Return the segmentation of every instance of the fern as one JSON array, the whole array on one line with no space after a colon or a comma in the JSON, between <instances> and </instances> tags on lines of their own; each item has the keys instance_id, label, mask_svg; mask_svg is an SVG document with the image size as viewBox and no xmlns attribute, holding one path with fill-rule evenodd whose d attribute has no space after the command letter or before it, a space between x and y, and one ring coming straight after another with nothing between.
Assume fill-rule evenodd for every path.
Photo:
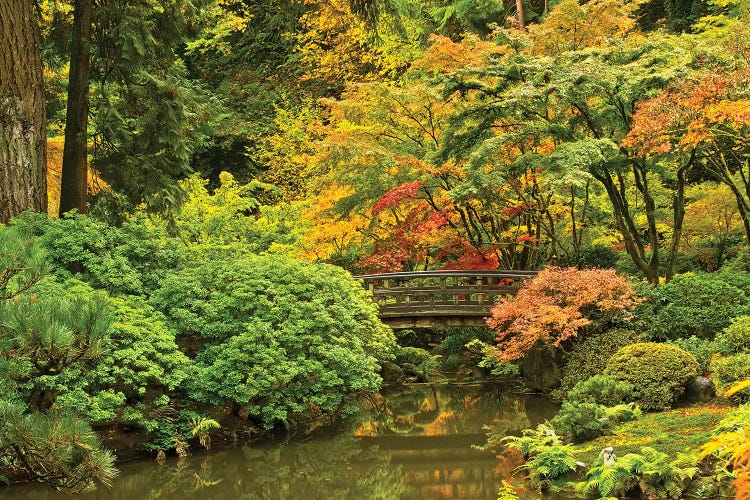
<instances>
[{"instance_id":1,"label":"fern","mask_svg":"<svg viewBox=\"0 0 750 500\"><path fill-rule=\"evenodd\" d=\"M538 425L536 429L523 429L521 437L513 436L509 436L499 439L498 442L518 451L526 458L530 456L538 453L548 447L562 444L562 440L556 433L553 427L547 422Z\"/></svg>"},{"instance_id":2,"label":"fern","mask_svg":"<svg viewBox=\"0 0 750 500\"><path fill-rule=\"evenodd\" d=\"M627 496L634 488L639 488L643 496L650 498L680 498L690 480L697 473L696 456L681 454L675 460L670 460L668 455L648 447L641 447L641 454L631 453L619 458L611 465L605 465L602 459L598 459L587 474L587 481L582 488L587 493L595 492L602 496Z\"/></svg>"},{"instance_id":3,"label":"fern","mask_svg":"<svg viewBox=\"0 0 750 500\"><path fill-rule=\"evenodd\" d=\"M538 451L535 455L520 467L528 472L528 478L531 484L541 489L546 489L549 485L550 481L561 477L576 470L577 466L577 461L573 453L571 445L554 444Z\"/></svg>"}]
</instances>

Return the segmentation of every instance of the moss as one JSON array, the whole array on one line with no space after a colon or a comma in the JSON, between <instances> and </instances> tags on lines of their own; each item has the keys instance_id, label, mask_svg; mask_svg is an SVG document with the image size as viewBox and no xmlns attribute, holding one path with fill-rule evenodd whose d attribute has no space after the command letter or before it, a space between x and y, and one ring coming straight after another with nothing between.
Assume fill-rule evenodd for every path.
<instances>
[{"instance_id":1,"label":"moss","mask_svg":"<svg viewBox=\"0 0 750 500\"><path fill-rule=\"evenodd\" d=\"M710 404L677 409L664 412L647 414L636 420L620 425L609 434L575 446L576 456L583 462L590 463L597 457L602 449L609 446L614 447L617 455L621 456L627 453L638 453L641 447L647 446L674 457L678 452L693 452L710 439L713 428L732 408L728 406Z\"/></svg>"}]
</instances>

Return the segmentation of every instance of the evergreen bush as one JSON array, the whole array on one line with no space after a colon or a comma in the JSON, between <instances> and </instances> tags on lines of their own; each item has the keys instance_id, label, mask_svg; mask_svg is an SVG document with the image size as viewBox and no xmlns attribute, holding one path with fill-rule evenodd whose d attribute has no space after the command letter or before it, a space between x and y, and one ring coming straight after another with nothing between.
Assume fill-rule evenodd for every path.
<instances>
[{"instance_id":1,"label":"evergreen bush","mask_svg":"<svg viewBox=\"0 0 750 500\"><path fill-rule=\"evenodd\" d=\"M683 394L686 384L698 374L699 366L693 355L675 345L647 342L633 344L622 348L611 357L603 374L614 380L629 383L633 388L633 399L645 410L666 410Z\"/></svg>"},{"instance_id":2,"label":"evergreen bush","mask_svg":"<svg viewBox=\"0 0 750 500\"><path fill-rule=\"evenodd\" d=\"M628 329L615 328L590 335L575 345L568 355L562 370L562 377L559 390L553 392L553 397L558 400L564 399L566 394L578 383L586 380L595 375L602 373L606 366L608 361L612 354L624 346L632 344L638 341L636 333Z\"/></svg>"}]
</instances>

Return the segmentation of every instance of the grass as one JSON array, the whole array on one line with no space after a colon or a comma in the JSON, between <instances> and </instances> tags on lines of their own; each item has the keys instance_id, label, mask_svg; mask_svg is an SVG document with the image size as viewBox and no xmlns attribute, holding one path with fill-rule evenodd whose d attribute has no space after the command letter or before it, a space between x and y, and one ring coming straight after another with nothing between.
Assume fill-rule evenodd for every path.
<instances>
[{"instance_id":1,"label":"grass","mask_svg":"<svg viewBox=\"0 0 750 500\"><path fill-rule=\"evenodd\" d=\"M625 423L616 427L611 434L599 437L576 446L576 456L583 462L590 463L597 457L602 449L611 446L615 448L615 453L620 456L633 452L638 452L641 447L648 446L674 457L678 452L693 452L710 439L712 428L734 407L711 403L662 412L646 414L634 421Z\"/></svg>"}]
</instances>

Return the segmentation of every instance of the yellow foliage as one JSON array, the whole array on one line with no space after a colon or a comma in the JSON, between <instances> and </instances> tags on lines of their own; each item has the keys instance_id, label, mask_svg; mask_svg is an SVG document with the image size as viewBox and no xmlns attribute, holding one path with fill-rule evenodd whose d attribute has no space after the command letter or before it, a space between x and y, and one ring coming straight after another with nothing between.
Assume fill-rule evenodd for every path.
<instances>
[{"instance_id":1,"label":"yellow foliage","mask_svg":"<svg viewBox=\"0 0 750 500\"><path fill-rule=\"evenodd\" d=\"M528 29L533 42L532 51L538 54L556 55L563 52L579 50L588 47L604 46L608 40L625 37L635 28L635 20L632 16L637 4L633 2L625 3L620 0L597 0L581 3L577 0L562 0L548 15L542 24L530 25Z\"/></svg>"},{"instance_id":2,"label":"yellow foliage","mask_svg":"<svg viewBox=\"0 0 750 500\"><path fill-rule=\"evenodd\" d=\"M362 240L362 231L369 225L369 214L349 214L338 217L332 210L333 206L343 198L352 194L351 187L332 184L319 195L312 199L308 208L303 212L302 221L306 231L302 239L302 250L299 257L313 261L324 260L343 252L345 248L351 245L360 245Z\"/></svg>"},{"instance_id":3,"label":"yellow foliage","mask_svg":"<svg viewBox=\"0 0 750 500\"><path fill-rule=\"evenodd\" d=\"M423 57L414 63L414 67L444 73L449 73L466 68L482 68L488 66L490 56L504 53L506 48L493 42L483 41L479 36L472 34L467 34L460 42L456 42L445 36L432 34L429 39L431 43L430 48Z\"/></svg>"},{"instance_id":4,"label":"yellow foliage","mask_svg":"<svg viewBox=\"0 0 750 500\"><path fill-rule=\"evenodd\" d=\"M312 8L300 20L301 29L296 36L297 51L300 56L300 61L307 66L307 71L303 76L303 80L318 81L333 87L344 88L347 83L376 81L384 77L393 77L405 70L410 62L420 54L418 30L411 30L410 38L406 38L387 29L390 24L386 18L381 20L379 38L376 43L371 32L360 18L353 14L346 0L329 0L325 2L305 0Z\"/></svg>"}]
</instances>

